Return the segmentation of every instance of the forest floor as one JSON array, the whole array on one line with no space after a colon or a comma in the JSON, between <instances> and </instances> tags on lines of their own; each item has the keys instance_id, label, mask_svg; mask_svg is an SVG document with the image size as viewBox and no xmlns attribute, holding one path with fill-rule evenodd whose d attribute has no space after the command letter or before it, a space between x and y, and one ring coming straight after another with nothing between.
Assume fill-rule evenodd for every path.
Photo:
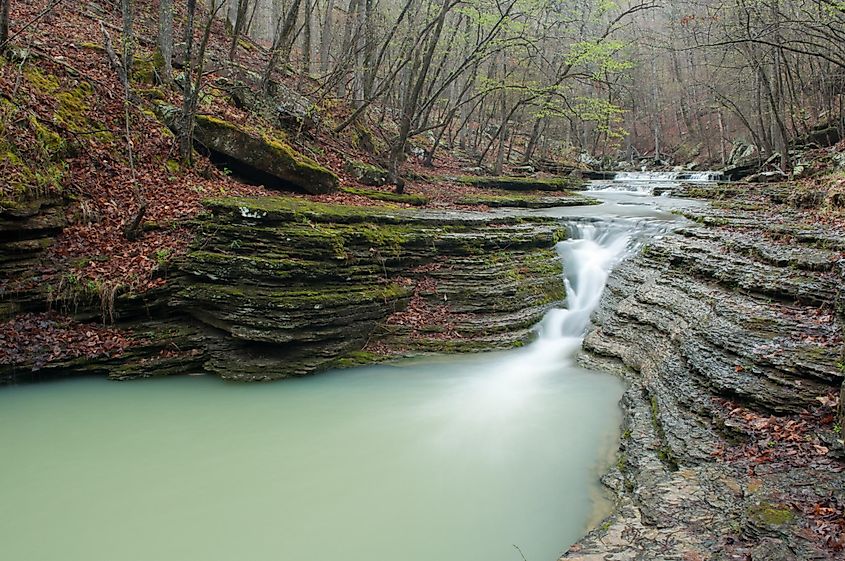
<instances>
[{"instance_id":1,"label":"forest floor","mask_svg":"<svg viewBox=\"0 0 845 561\"><path fill-rule=\"evenodd\" d=\"M181 165L172 133L154 116L152 102L164 100L178 107L182 94L156 83L152 37L156 36L157 17L153 5L139 4L135 22L139 45L136 50L133 87L141 102L124 106L122 85L105 52L105 33L115 42L120 32L120 13L99 11L95 3L59 3L45 16L36 3L13 2L12 22L31 22L25 31L14 39L7 58L0 58L0 174L6 179L0 186L0 210L13 210L30 200L57 197L67 201L67 227L56 237L40 267L24 278L0 278L0 294L14 294L39 286L92 285L102 292L129 291L139 294L164 285L163 266L188 251L194 234L186 224L203 210L202 200L216 196L267 196L280 194L259 186L245 184L213 165L203 153L196 153L193 166ZM97 337L79 337L94 329L54 310L41 314L30 314L0 323L0 364L16 363L35 352L39 358L120 353L127 339L116 328L100 326ZM308 133L290 132L284 135L289 144L339 175L341 190L326 195L284 194L319 202L361 206L411 207L401 201L387 202L358 193L392 192L391 186L361 188L344 164L349 161L379 163L373 153L356 147L355 131L333 134L332 125L347 117L352 109L333 100L313 100L321 108L322 126ZM441 149L431 168L412 158L405 167L407 195L420 195L429 207L455 207L458 200L491 192L454 181L474 161ZM209 87L200 112L220 116L236 123L254 123L261 118L232 105L224 92ZM244 39L234 62L241 67L259 71L267 61L267 48ZM214 25L207 56L210 61L225 61L230 41L223 23ZM128 241L122 230L138 209L137 187L147 203L142 237ZM379 147L391 132L391 123L378 117L361 119ZM307 79L296 74L278 78L300 90L307 90ZM209 84L227 72L223 64L212 65L205 81ZM46 354L41 345L27 345L28 340L54 341ZM184 6L179 5L176 20L182 21ZM486 210L484 204L460 207ZM526 198L544 193L522 193Z\"/></svg>"}]
</instances>

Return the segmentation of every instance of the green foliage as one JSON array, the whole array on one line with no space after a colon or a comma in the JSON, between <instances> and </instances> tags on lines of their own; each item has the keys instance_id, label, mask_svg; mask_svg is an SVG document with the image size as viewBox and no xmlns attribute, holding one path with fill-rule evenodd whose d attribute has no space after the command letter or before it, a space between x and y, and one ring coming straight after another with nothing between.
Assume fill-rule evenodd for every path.
<instances>
[{"instance_id":1,"label":"green foliage","mask_svg":"<svg viewBox=\"0 0 845 561\"><path fill-rule=\"evenodd\" d=\"M600 42L592 41L583 41L572 44L566 58L567 63L573 66L582 66L591 71L594 77L599 78L605 74L613 74L626 71L634 66L632 62L621 57L622 53L626 46L624 42L616 40L605 40Z\"/></svg>"},{"instance_id":2,"label":"green foliage","mask_svg":"<svg viewBox=\"0 0 845 561\"><path fill-rule=\"evenodd\" d=\"M574 106L575 113L582 121L594 123L598 130L607 134L610 139L620 140L625 137L626 133L622 127L624 110L620 107L603 99L594 97L578 97Z\"/></svg>"}]
</instances>

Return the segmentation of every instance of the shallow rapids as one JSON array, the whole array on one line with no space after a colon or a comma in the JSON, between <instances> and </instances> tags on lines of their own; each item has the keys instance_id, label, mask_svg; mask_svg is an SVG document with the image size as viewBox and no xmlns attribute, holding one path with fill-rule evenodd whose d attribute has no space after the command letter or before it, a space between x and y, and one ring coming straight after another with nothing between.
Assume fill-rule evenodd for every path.
<instances>
[{"instance_id":1,"label":"shallow rapids","mask_svg":"<svg viewBox=\"0 0 845 561\"><path fill-rule=\"evenodd\" d=\"M606 511L598 483L619 438L621 383L611 376L578 369L574 359L612 267L630 251L644 219L659 221L674 219L663 207L635 220L595 221L595 216L571 222L572 238L557 246L566 272L567 308L551 311L539 326L537 340L523 349L466 357L450 357L329 373L268 385L231 385L206 376L120 383L83 379L6 388L0 390L0 538L5 558L46 561L232 561L337 561L463 561L554 560Z\"/></svg>"}]
</instances>

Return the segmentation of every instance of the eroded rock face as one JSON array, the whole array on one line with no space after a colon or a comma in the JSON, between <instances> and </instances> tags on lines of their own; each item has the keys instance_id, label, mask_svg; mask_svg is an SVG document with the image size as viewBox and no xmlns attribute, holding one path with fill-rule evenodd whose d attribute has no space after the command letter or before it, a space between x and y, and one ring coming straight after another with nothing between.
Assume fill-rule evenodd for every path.
<instances>
[{"instance_id":1,"label":"eroded rock face","mask_svg":"<svg viewBox=\"0 0 845 561\"><path fill-rule=\"evenodd\" d=\"M53 243L54 239L66 225L65 209L60 198L26 201L0 209L0 296L6 291L6 281L17 278L26 278L30 269L37 265L47 248ZM3 300L0 304L0 318L11 314L17 310L17 303Z\"/></svg>"},{"instance_id":2,"label":"eroded rock face","mask_svg":"<svg viewBox=\"0 0 845 561\"><path fill-rule=\"evenodd\" d=\"M47 364L0 365L0 384L76 375L100 375L116 379L209 372L236 381L265 381L309 374L322 370L433 352L464 352L520 346L534 336L532 330L548 309L564 299L561 265L553 246L566 234L554 220L500 214L318 204L294 197L268 197L257 199L224 198L207 202L209 212L196 222L197 235L193 250L169 269L167 285L140 295L120 294L114 302L114 317L134 343L119 356L57 360ZM76 320L99 320L99 302L84 300L74 308ZM49 213L29 224L38 231L51 231L58 226Z\"/></svg>"},{"instance_id":3,"label":"eroded rock face","mask_svg":"<svg viewBox=\"0 0 845 561\"><path fill-rule=\"evenodd\" d=\"M844 488L841 435L834 430L832 402L843 384L841 320L834 310L843 285L836 263L845 245L844 233L803 223L801 213L789 206L768 214L771 202L757 208L743 199L715 208L692 211L687 215L699 223L646 245L640 254L615 269L594 319L596 324L585 340L584 364L617 372L631 383L621 403L627 415L618 465L604 480L618 495L618 510L603 525L573 547L564 559L834 559L837 552L801 533L817 526L812 514L814 505L823 505Z\"/></svg>"},{"instance_id":4,"label":"eroded rock face","mask_svg":"<svg viewBox=\"0 0 845 561\"><path fill-rule=\"evenodd\" d=\"M229 199L208 202L212 215L201 223L198 244L180 266L182 277L170 305L221 334L222 346L210 345L206 369L230 380L266 380L302 375L331 367L376 359L368 354L372 346L387 356L434 351L467 351L515 346L532 337L531 329L549 308L563 299L560 264L552 247L563 234L554 221L474 213L416 211L324 205L292 198ZM395 316L411 304L415 307L412 317Z\"/></svg>"}]
</instances>

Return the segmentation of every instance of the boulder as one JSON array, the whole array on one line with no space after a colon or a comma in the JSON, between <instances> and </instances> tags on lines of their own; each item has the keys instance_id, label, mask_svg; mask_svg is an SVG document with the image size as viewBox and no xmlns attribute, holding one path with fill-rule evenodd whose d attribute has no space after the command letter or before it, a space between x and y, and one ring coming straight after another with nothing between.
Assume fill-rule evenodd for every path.
<instances>
[{"instance_id":1,"label":"boulder","mask_svg":"<svg viewBox=\"0 0 845 561\"><path fill-rule=\"evenodd\" d=\"M371 186L382 186L386 184L388 180L388 171L378 166L368 164L358 161L349 161L346 165L346 171L352 175L356 181L364 185Z\"/></svg>"},{"instance_id":2,"label":"boulder","mask_svg":"<svg viewBox=\"0 0 845 561\"><path fill-rule=\"evenodd\" d=\"M794 145L798 147L811 147L815 146L822 147L829 147L838 143L842 138L840 127L842 123L838 123L836 119L814 126L810 131L803 136L798 138L794 141Z\"/></svg>"},{"instance_id":3,"label":"boulder","mask_svg":"<svg viewBox=\"0 0 845 561\"><path fill-rule=\"evenodd\" d=\"M726 163L727 165L722 171L725 178L730 181L736 181L741 180L753 174L760 169L760 153L757 147L742 140L738 140L733 143L733 147Z\"/></svg>"},{"instance_id":4,"label":"boulder","mask_svg":"<svg viewBox=\"0 0 845 561\"><path fill-rule=\"evenodd\" d=\"M759 151L757 147L742 140L738 140L733 143L732 149L727 161L728 167L748 164L752 160L756 161L759 157Z\"/></svg>"},{"instance_id":5,"label":"boulder","mask_svg":"<svg viewBox=\"0 0 845 561\"><path fill-rule=\"evenodd\" d=\"M236 105L260 115L276 126L283 128L307 131L318 127L320 123L319 115L314 105L309 99L283 84L275 82L271 84L269 96L262 94L260 90L260 77L251 73L239 73L235 79L219 79L216 85L229 93Z\"/></svg>"},{"instance_id":6,"label":"boulder","mask_svg":"<svg viewBox=\"0 0 845 561\"><path fill-rule=\"evenodd\" d=\"M571 173L577 169L575 163L557 161L550 159L539 159L535 164L536 170L555 175L566 175Z\"/></svg>"},{"instance_id":7,"label":"boulder","mask_svg":"<svg viewBox=\"0 0 845 561\"><path fill-rule=\"evenodd\" d=\"M270 137L249 132L230 122L213 117L201 115L196 117L194 140L210 151L213 158L226 165L231 165L234 171L249 180L273 188L301 190L313 194L329 193L336 190L339 182L337 176L311 159L298 152L282 141Z\"/></svg>"},{"instance_id":8,"label":"boulder","mask_svg":"<svg viewBox=\"0 0 845 561\"><path fill-rule=\"evenodd\" d=\"M781 171L765 171L748 176L743 180L750 183L769 183L787 180L789 176Z\"/></svg>"}]
</instances>

